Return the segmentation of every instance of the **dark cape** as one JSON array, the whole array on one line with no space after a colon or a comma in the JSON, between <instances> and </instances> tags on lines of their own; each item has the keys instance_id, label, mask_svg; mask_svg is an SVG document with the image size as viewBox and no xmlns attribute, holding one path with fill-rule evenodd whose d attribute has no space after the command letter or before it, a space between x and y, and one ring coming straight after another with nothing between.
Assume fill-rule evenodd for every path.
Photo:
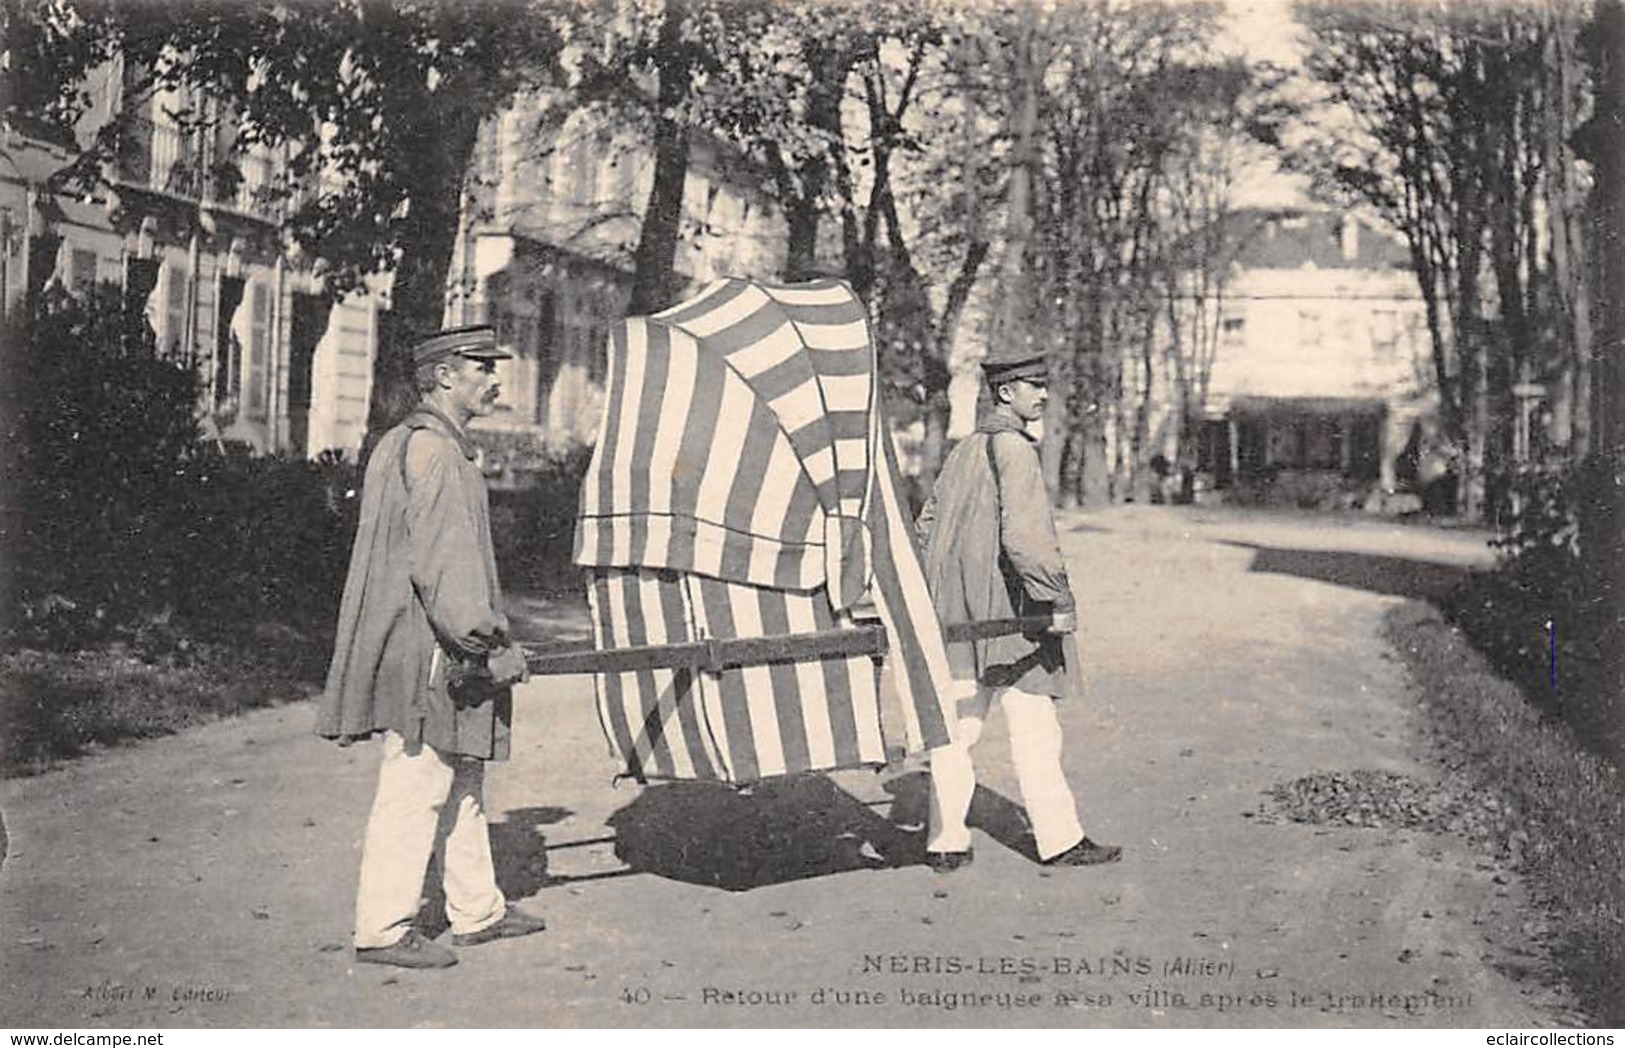
<instances>
[{"instance_id":1,"label":"dark cape","mask_svg":"<svg viewBox=\"0 0 1625 1048\"><path fill-rule=\"evenodd\" d=\"M511 689L481 676L487 654L506 642L507 625L493 551L485 480L475 460L476 447L449 418L425 405L383 436L372 454L363 484L361 514L341 604L332 663L317 712L316 734L345 741L390 729L403 735L409 748L425 743L443 754L505 760L510 746Z\"/></svg>"}]
</instances>

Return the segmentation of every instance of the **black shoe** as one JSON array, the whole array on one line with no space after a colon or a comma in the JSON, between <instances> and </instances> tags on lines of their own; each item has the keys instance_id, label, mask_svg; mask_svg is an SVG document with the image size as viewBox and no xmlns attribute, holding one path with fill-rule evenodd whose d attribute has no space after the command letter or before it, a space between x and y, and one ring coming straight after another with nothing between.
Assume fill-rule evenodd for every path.
<instances>
[{"instance_id":1,"label":"black shoe","mask_svg":"<svg viewBox=\"0 0 1625 1048\"><path fill-rule=\"evenodd\" d=\"M355 955L357 962L389 965L413 969L430 969L450 967L458 963L457 955L450 949L428 939L416 929L409 929L399 941L388 946L375 948L356 948Z\"/></svg>"},{"instance_id":2,"label":"black shoe","mask_svg":"<svg viewBox=\"0 0 1625 1048\"><path fill-rule=\"evenodd\" d=\"M1103 864L1117 861L1121 858L1122 848L1116 845L1098 845L1086 836L1073 846L1065 851L1042 861L1043 865L1056 866L1081 866Z\"/></svg>"},{"instance_id":3,"label":"black shoe","mask_svg":"<svg viewBox=\"0 0 1625 1048\"><path fill-rule=\"evenodd\" d=\"M509 906L503 917L490 926L471 933L453 935L453 944L462 947L478 945L501 939L522 937L543 931L546 926L545 920Z\"/></svg>"},{"instance_id":4,"label":"black shoe","mask_svg":"<svg viewBox=\"0 0 1625 1048\"><path fill-rule=\"evenodd\" d=\"M974 861L974 850L968 849L963 851L943 852L927 851L926 856L926 863L934 872L944 874L951 873L968 866Z\"/></svg>"}]
</instances>

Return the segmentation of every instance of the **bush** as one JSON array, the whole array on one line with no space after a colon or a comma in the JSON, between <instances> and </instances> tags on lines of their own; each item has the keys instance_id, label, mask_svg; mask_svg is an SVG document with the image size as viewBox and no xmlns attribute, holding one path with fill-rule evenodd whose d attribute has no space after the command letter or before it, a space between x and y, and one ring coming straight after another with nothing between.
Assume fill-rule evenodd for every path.
<instances>
[{"instance_id":1,"label":"bush","mask_svg":"<svg viewBox=\"0 0 1625 1048\"><path fill-rule=\"evenodd\" d=\"M9 609L26 620L65 615L87 630L166 605L174 585L174 560L155 556L176 484L176 467L195 451L198 439L195 411L200 389L192 368L156 355L143 317L127 315L115 288L102 287L85 300L48 293L25 324L6 333L17 357L6 370L14 386L7 436L13 456L7 540L13 560Z\"/></svg>"},{"instance_id":2,"label":"bush","mask_svg":"<svg viewBox=\"0 0 1625 1048\"><path fill-rule=\"evenodd\" d=\"M84 298L50 295L6 338L16 355L6 369L12 380L6 434L13 451L6 524L8 633L14 644L71 649L137 633L162 648L185 632L230 633L269 619L304 628L331 628L354 523L354 467L331 455L316 463L206 444L200 439L196 411L202 389L191 366L156 354L144 317L126 312L117 289L104 285Z\"/></svg>"},{"instance_id":3,"label":"bush","mask_svg":"<svg viewBox=\"0 0 1625 1048\"><path fill-rule=\"evenodd\" d=\"M163 556L185 559L173 572L175 612L204 631L228 633L257 622L274 621L306 631L327 632L336 618L359 508L355 465L334 452L315 462L289 456L256 456L241 447L205 450L180 466Z\"/></svg>"},{"instance_id":4,"label":"bush","mask_svg":"<svg viewBox=\"0 0 1625 1048\"><path fill-rule=\"evenodd\" d=\"M1508 479L1509 502L1514 508L1506 534L1493 542L1502 558L1497 571L1468 581L1446 601L1445 611L1509 678L1517 682L1536 705L1563 718L1595 749L1618 757L1625 754L1618 713L1620 698L1610 685L1604 652L1617 625L1616 614L1602 595L1600 572L1588 567L1578 510L1587 498L1584 475L1566 463L1526 466Z\"/></svg>"},{"instance_id":5,"label":"bush","mask_svg":"<svg viewBox=\"0 0 1625 1048\"><path fill-rule=\"evenodd\" d=\"M1231 488L1229 501L1239 506L1332 510L1356 508L1363 500L1365 484L1347 479L1335 471L1323 470L1291 470L1272 467L1251 478L1240 480Z\"/></svg>"},{"instance_id":6,"label":"bush","mask_svg":"<svg viewBox=\"0 0 1625 1048\"><path fill-rule=\"evenodd\" d=\"M583 479L590 463L592 449L581 444L536 463L526 473L527 486L519 490L491 492L493 536L505 591L529 590L547 594L580 593L582 586L581 573L572 563L575 522Z\"/></svg>"}]
</instances>

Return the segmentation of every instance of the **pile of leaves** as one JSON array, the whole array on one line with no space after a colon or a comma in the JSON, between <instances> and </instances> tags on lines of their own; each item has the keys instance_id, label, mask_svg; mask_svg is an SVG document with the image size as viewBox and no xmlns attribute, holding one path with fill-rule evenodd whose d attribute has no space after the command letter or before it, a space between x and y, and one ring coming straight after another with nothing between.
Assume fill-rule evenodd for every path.
<instances>
[{"instance_id":1,"label":"pile of leaves","mask_svg":"<svg viewBox=\"0 0 1625 1048\"><path fill-rule=\"evenodd\" d=\"M1463 806L1460 801L1433 785L1396 773L1362 769L1346 772L1320 772L1277 785L1266 791L1268 802L1256 816L1262 820L1370 828L1422 828L1441 831L1458 820Z\"/></svg>"}]
</instances>

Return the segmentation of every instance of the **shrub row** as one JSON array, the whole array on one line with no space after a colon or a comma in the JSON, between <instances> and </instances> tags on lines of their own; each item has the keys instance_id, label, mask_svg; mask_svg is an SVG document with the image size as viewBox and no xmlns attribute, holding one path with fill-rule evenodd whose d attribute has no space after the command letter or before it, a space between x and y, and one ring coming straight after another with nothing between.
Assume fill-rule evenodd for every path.
<instances>
[{"instance_id":1,"label":"shrub row","mask_svg":"<svg viewBox=\"0 0 1625 1048\"><path fill-rule=\"evenodd\" d=\"M333 452L314 462L291 456L258 456L249 449L202 439L195 415L201 389L193 368L155 352L144 318L126 313L115 288L103 288L83 297L56 296L38 304L30 317L5 332L8 349L5 436L14 453L6 461L6 633L11 646L74 650L137 634L143 651L164 650L183 638L225 639L271 621L319 637L330 631L340 597L359 507L356 464ZM498 551L509 588L574 589L579 583L569 565L577 496L589 453L581 449L528 464L526 490L492 495Z\"/></svg>"}]
</instances>

